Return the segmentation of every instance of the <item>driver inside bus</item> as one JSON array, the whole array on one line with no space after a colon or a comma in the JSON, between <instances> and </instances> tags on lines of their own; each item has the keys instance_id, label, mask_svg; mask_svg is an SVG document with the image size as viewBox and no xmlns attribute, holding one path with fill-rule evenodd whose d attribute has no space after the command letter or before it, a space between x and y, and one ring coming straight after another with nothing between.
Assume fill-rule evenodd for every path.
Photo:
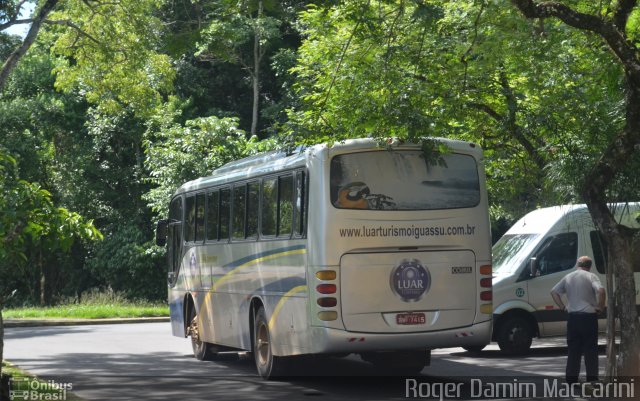
<instances>
[{"instance_id":1,"label":"driver inside bus","mask_svg":"<svg viewBox=\"0 0 640 401\"><path fill-rule=\"evenodd\" d=\"M368 209L369 205L366 197L371 193L369 188L364 182L352 182L343 186L338 192L338 198L335 203L336 206L340 208L355 209Z\"/></svg>"}]
</instances>

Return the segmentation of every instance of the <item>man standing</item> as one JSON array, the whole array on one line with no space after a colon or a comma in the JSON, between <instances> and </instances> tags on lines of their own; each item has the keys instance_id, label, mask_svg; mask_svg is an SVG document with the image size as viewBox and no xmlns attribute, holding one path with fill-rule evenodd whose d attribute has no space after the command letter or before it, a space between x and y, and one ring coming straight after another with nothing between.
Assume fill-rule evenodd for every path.
<instances>
[{"instance_id":1,"label":"man standing","mask_svg":"<svg viewBox=\"0 0 640 401\"><path fill-rule=\"evenodd\" d=\"M560 309L569 313L567 328L567 334L568 356L566 368L566 383L574 383L578 381L582 355L584 355L587 381L598 381L598 321L597 314L603 310L605 305L605 291L597 275L590 272L592 261L588 256L582 256L578 258L575 271L567 275L551 289L551 295ZM566 294L568 305L564 304L561 295Z\"/></svg>"}]
</instances>

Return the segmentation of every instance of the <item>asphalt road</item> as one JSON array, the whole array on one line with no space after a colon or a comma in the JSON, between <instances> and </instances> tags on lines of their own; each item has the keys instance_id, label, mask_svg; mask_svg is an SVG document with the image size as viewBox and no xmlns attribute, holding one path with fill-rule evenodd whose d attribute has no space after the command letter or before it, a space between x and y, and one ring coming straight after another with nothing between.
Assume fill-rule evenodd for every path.
<instances>
[{"instance_id":1,"label":"asphalt road","mask_svg":"<svg viewBox=\"0 0 640 401\"><path fill-rule=\"evenodd\" d=\"M306 399L331 400L375 400L406 399L406 378L375 377L379 374L367 363L354 356L316 360L297 367L295 376L276 381L263 381L256 374L252 359L247 355L233 353L216 362L194 360L189 340L171 336L169 323L134 324L52 327L8 328L5 334L5 359L44 379L71 384L73 393L86 400L291 400ZM493 344L480 353L473 355L459 348L433 350L431 366L424 369L419 379L420 383L458 382L480 377L502 377L509 381L518 376L527 381L532 377L563 377L566 351L563 338L535 342L533 352L526 357L510 358L502 356ZM601 371L604 366L604 357L601 351Z\"/></svg>"}]
</instances>

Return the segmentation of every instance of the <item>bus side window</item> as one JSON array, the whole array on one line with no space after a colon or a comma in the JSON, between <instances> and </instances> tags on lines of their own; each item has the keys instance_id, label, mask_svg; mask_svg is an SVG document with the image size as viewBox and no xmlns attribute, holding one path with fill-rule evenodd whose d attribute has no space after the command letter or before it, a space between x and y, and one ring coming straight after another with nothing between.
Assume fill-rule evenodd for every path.
<instances>
[{"instance_id":1,"label":"bus side window","mask_svg":"<svg viewBox=\"0 0 640 401\"><path fill-rule=\"evenodd\" d=\"M294 234L300 236L304 234L305 223L306 203L305 188L306 190L305 173L302 171L298 171L295 173L296 177L295 204L294 213L294 217L295 227Z\"/></svg>"},{"instance_id":2,"label":"bus side window","mask_svg":"<svg viewBox=\"0 0 640 401\"><path fill-rule=\"evenodd\" d=\"M202 242L205 237L205 193L200 193L196 195L196 228L195 241Z\"/></svg>"},{"instance_id":3,"label":"bus side window","mask_svg":"<svg viewBox=\"0 0 640 401\"><path fill-rule=\"evenodd\" d=\"M275 236L277 231L277 215L278 217L277 209L278 205L277 198L278 194L277 189L277 178L268 178L263 180L262 185L262 196L261 225L261 232L263 236Z\"/></svg>"},{"instance_id":4,"label":"bus side window","mask_svg":"<svg viewBox=\"0 0 640 401\"><path fill-rule=\"evenodd\" d=\"M228 240L229 238L230 208L231 210L230 189L226 188L220 191L220 203L219 226L219 240Z\"/></svg>"},{"instance_id":5,"label":"bus side window","mask_svg":"<svg viewBox=\"0 0 640 401\"><path fill-rule=\"evenodd\" d=\"M258 222L260 209L259 206L259 200L260 186L258 181L254 181L247 184L247 206L246 210L247 218L247 225L246 238L257 238L258 234Z\"/></svg>"},{"instance_id":6,"label":"bus side window","mask_svg":"<svg viewBox=\"0 0 640 401\"><path fill-rule=\"evenodd\" d=\"M206 240L218 240L218 226L219 198L219 192L216 190L208 193L207 196L207 212L206 225L207 229Z\"/></svg>"},{"instance_id":7,"label":"bus side window","mask_svg":"<svg viewBox=\"0 0 640 401\"><path fill-rule=\"evenodd\" d=\"M234 186L233 191L233 204L232 233L233 239L245 239L245 224L246 202L246 185L244 184Z\"/></svg>"},{"instance_id":8,"label":"bus side window","mask_svg":"<svg viewBox=\"0 0 640 401\"><path fill-rule=\"evenodd\" d=\"M279 198L278 196L279 204L278 210L279 212L278 219L279 225L278 236L290 236L292 232L293 206L293 175L288 175L280 176L278 186Z\"/></svg>"},{"instance_id":9,"label":"bus side window","mask_svg":"<svg viewBox=\"0 0 640 401\"><path fill-rule=\"evenodd\" d=\"M185 222L184 237L185 242L190 242L194 241L195 237L195 223L196 219L195 196L188 196L186 199Z\"/></svg>"}]
</instances>

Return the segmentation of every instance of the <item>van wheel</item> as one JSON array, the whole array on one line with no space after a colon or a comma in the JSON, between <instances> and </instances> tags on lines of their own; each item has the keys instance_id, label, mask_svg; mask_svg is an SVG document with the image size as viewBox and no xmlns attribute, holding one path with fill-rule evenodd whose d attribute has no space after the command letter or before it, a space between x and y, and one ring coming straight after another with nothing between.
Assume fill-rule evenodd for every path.
<instances>
[{"instance_id":1,"label":"van wheel","mask_svg":"<svg viewBox=\"0 0 640 401\"><path fill-rule=\"evenodd\" d=\"M285 375L287 358L274 356L272 352L271 341L271 337L264 307L260 307L255 316L253 342L253 351L256 367L259 374L263 379L269 379L275 377Z\"/></svg>"},{"instance_id":2,"label":"van wheel","mask_svg":"<svg viewBox=\"0 0 640 401\"><path fill-rule=\"evenodd\" d=\"M511 355L517 355L524 354L528 352L532 343L532 338L533 336L531 327L528 321L520 317L513 317L503 322L498 329L497 338L498 344L502 352Z\"/></svg>"},{"instance_id":3,"label":"van wheel","mask_svg":"<svg viewBox=\"0 0 640 401\"><path fill-rule=\"evenodd\" d=\"M199 335L198 327L197 314L191 320L188 330L188 332L191 338L192 349L194 354L194 357L199 360L212 360L216 359L218 353L218 349L215 345L202 341Z\"/></svg>"}]
</instances>

